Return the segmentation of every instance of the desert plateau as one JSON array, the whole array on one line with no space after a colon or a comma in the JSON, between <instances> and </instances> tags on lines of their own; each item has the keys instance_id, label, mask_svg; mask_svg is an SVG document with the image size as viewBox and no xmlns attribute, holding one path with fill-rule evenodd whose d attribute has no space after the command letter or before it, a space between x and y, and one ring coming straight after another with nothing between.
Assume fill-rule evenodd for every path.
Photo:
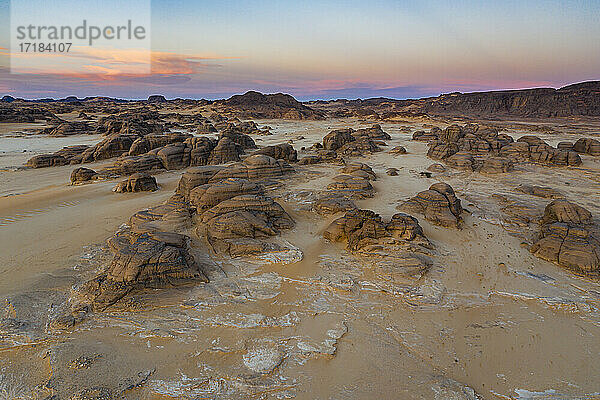
<instances>
[{"instance_id":1,"label":"desert plateau","mask_svg":"<svg viewBox=\"0 0 600 400\"><path fill-rule=\"evenodd\" d=\"M1 181L0 214L0 387L10 398L69 399L333 398L482 399L587 399L599 397L600 305L600 83L591 82L567 88L573 104L566 110L558 95L524 91L505 93L526 106L505 107L495 93L484 93L470 106L468 94L411 101L375 100L299 102L290 95L252 92L217 101L168 100L158 95L139 102L100 98L27 101L5 97L0 104Z\"/></svg>"}]
</instances>

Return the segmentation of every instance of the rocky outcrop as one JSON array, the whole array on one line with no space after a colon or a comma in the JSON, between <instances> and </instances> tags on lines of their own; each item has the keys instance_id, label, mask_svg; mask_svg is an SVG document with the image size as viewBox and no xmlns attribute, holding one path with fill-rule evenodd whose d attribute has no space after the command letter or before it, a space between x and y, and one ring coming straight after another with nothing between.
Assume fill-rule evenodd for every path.
<instances>
[{"instance_id":1,"label":"rocky outcrop","mask_svg":"<svg viewBox=\"0 0 600 400\"><path fill-rule=\"evenodd\" d=\"M145 173L135 173L125 180L116 185L113 189L113 191L118 193L129 192L154 191L158 189L158 186L155 178L149 174Z\"/></svg>"},{"instance_id":2,"label":"rocky outcrop","mask_svg":"<svg viewBox=\"0 0 600 400\"><path fill-rule=\"evenodd\" d=\"M113 162L113 164L99 171L99 174L103 176L110 177L129 175L139 172L149 172L164 169L163 165L159 157L155 154L149 153L137 156L126 156L120 157Z\"/></svg>"},{"instance_id":3,"label":"rocky outcrop","mask_svg":"<svg viewBox=\"0 0 600 400\"><path fill-rule=\"evenodd\" d=\"M231 110L242 118L271 119L292 119L296 120L309 119L324 119L324 114L306 106L298 101L290 95L281 93L273 94L262 94L254 91L250 91L242 95L236 95L226 100L217 101L216 104L224 106Z\"/></svg>"},{"instance_id":4,"label":"rocky outcrop","mask_svg":"<svg viewBox=\"0 0 600 400\"><path fill-rule=\"evenodd\" d=\"M269 197L264 195L264 188L260 185L241 178L229 178L216 182L197 186L190 191L189 198L190 204L195 206L200 224L197 229L198 235L206 238L214 250L219 253L226 253L233 257L237 256L261 253L274 244L262 240L277 235L281 230L291 228L294 224L292 219L279 204Z\"/></svg>"},{"instance_id":5,"label":"rocky outcrop","mask_svg":"<svg viewBox=\"0 0 600 400\"><path fill-rule=\"evenodd\" d=\"M375 141L388 140L392 138L383 131L379 125L372 126L374 127L356 130L350 128L334 130L327 134L323 139L322 149L336 152L338 156L359 156L376 152L381 150Z\"/></svg>"},{"instance_id":6,"label":"rocky outcrop","mask_svg":"<svg viewBox=\"0 0 600 400\"><path fill-rule=\"evenodd\" d=\"M254 154L260 154L269 156L273 158L278 159L284 160L288 162L297 162L297 152L290 144L286 143L282 143L277 145L269 146L263 148L255 152Z\"/></svg>"},{"instance_id":7,"label":"rocky outcrop","mask_svg":"<svg viewBox=\"0 0 600 400\"><path fill-rule=\"evenodd\" d=\"M240 149L233 145L234 152L230 152L226 150L227 146L223 146L215 152L215 157L211 159L214 150L218 143L217 140L206 137L192 137L185 140L186 147L190 148L190 166L200 166L207 165L212 161L217 161L226 160L230 158L234 158L234 161L239 159ZM231 154L228 158L227 154Z\"/></svg>"},{"instance_id":8,"label":"rocky outcrop","mask_svg":"<svg viewBox=\"0 0 600 400\"><path fill-rule=\"evenodd\" d=\"M338 197L345 197L353 199L360 199L369 198L374 196L374 189L369 180L359 176L349 175L338 175L333 178L333 182L327 186L328 191L330 191L330 195L334 195Z\"/></svg>"},{"instance_id":9,"label":"rocky outcrop","mask_svg":"<svg viewBox=\"0 0 600 400\"><path fill-rule=\"evenodd\" d=\"M185 171L179 181L176 193L184 197L186 201L190 201L190 191L196 187L209 183L216 173L225 168L221 166L200 166L198 167L192 167Z\"/></svg>"},{"instance_id":10,"label":"rocky outcrop","mask_svg":"<svg viewBox=\"0 0 600 400\"><path fill-rule=\"evenodd\" d=\"M92 162L121 156L129 152L129 150L133 143L138 137L137 135L127 135L113 134L115 135L108 136L95 146L91 147L84 152L82 158L82 162Z\"/></svg>"},{"instance_id":11,"label":"rocky outcrop","mask_svg":"<svg viewBox=\"0 0 600 400\"><path fill-rule=\"evenodd\" d=\"M559 89L547 88L482 92L445 94L435 98L414 101L412 108L416 111L437 115L466 115L487 117L510 116L528 117L537 118L575 116L595 116L600 115L600 81L574 84Z\"/></svg>"},{"instance_id":12,"label":"rocky outcrop","mask_svg":"<svg viewBox=\"0 0 600 400\"><path fill-rule=\"evenodd\" d=\"M462 224L461 214L463 212L460 201L456 196L451 186L441 182L433 184L428 190L419 193L414 197L399 206L399 210L409 212L413 212L421 214L429 221L434 224L449 228L461 228Z\"/></svg>"},{"instance_id":13,"label":"rocky outcrop","mask_svg":"<svg viewBox=\"0 0 600 400\"><path fill-rule=\"evenodd\" d=\"M33 168L41 168L74 164L78 164L81 162L82 154L90 147L86 145L75 145L73 146L68 146L54 153L38 155L33 157L27 161L26 166Z\"/></svg>"},{"instance_id":14,"label":"rocky outcrop","mask_svg":"<svg viewBox=\"0 0 600 400\"><path fill-rule=\"evenodd\" d=\"M231 141L239 145L243 149L256 149L257 146L252 138L248 135L242 132L237 128L229 128L231 129L224 130L219 137L219 141L224 138L228 138Z\"/></svg>"},{"instance_id":15,"label":"rocky outcrop","mask_svg":"<svg viewBox=\"0 0 600 400\"><path fill-rule=\"evenodd\" d=\"M579 153L586 154L594 156L600 156L600 141L590 138L582 138L577 140L573 146L573 150Z\"/></svg>"},{"instance_id":16,"label":"rocky outcrop","mask_svg":"<svg viewBox=\"0 0 600 400\"><path fill-rule=\"evenodd\" d=\"M94 170L87 168L79 167L72 171L70 178L71 185L77 185L97 178L98 174Z\"/></svg>"},{"instance_id":17,"label":"rocky outcrop","mask_svg":"<svg viewBox=\"0 0 600 400\"><path fill-rule=\"evenodd\" d=\"M229 139L228 137L222 137L218 142L214 149L211 152L209 157L207 161L208 164L221 164L233 161L240 161L240 155L244 153L242 146Z\"/></svg>"},{"instance_id":18,"label":"rocky outcrop","mask_svg":"<svg viewBox=\"0 0 600 400\"><path fill-rule=\"evenodd\" d=\"M327 134L323 139L323 145L322 145L325 150L332 150L334 151L340 148L346 144L351 142L355 140L354 136L352 135L353 129L348 128L346 129L342 129L334 130Z\"/></svg>"},{"instance_id":19,"label":"rocky outcrop","mask_svg":"<svg viewBox=\"0 0 600 400\"><path fill-rule=\"evenodd\" d=\"M175 143L183 142L187 139L192 137L192 135L179 133L171 133L173 134L159 135L149 135L136 139L131 145L127 154L134 156L143 154L160 147Z\"/></svg>"},{"instance_id":20,"label":"rocky outcrop","mask_svg":"<svg viewBox=\"0 0 600 400\"><path fill-rule=\"evenodd\" d=\"M91 134L95 133L91 126L85 122L63 122L57 126L43 129L42 132L43 134L47 134L51 136L67 136L81 134Z\"/></svg>"},{"instance_id":21,"label":"rocky outcrop","mask_svg":"<svg viewBox=\"0 0 600 400\"><path fill-rule=\"evenodd\" d=\"M201 221L204 225L197 228L206 232L207 240L217 252L227 252L231 257L260 253L264 251L265 245L260 239L266 238L278 235L281 230L293 227L294 222L281 206L272 199L266 196L254 194L247 194L233 197L217 204L200 215Z\"/></svg>"},{"instance_id":22,"label":"rocky outcrop","mask_svg":"<svg viewBox=\"0 0 600 400\"><path fill-rule=\"evenodd\" d=\"M253 182L239 178L228 178L212 183L200 185L190 190L189 199L190 204L196 208L199 213L215 206L221 202L240 195L251 194L263 194L263 187Z\"/></svg>"},{"instance_id":23,"label":"rocky outcrop","mask_svg":"<svg viewBox=\"0 0 600 400\"><path fill-rule=\"evenodd\" d=\"M366 164L357 162L348 163L339 170L342 174L334 177L332 183L327 186L327 191L320 196L313 204L314 209L318 214L326 215L349 211L357 208L353 199L361 199L373 197L375 190L369 181L376 180L377 177L371 167Z\"/></svg>"},{"instance_id":24,"label":"rocky outcrop","mask_svg":"<svg viewBox=\"0 0 600 400\"><path fill-rule=\"evenodd\" d=\"M531 253L538 257L582 274L598 277L600 273L600 242L593 222L591 213L583 207L565 200L554 200L546 206L544 214L541 220L541 231L538 239L530 249Z\"/></svg>"},{"instance_id":25,"label":"rocky outcrop","mask_svg":"<svg viewBox=\"0 0 600 400\"><path fill-rule=\"evenodd\" d=\"M511 136L499 133L497 129L490 127L481 127L475 124L468 124L464 126L452 125L443 130L432 128L430 135L428 155L432 159L446 160L448 164L459 169L491 173L506 172L512 170L513 164L521 162L532 162L555 166L577 166L581 164L581 159L576 152L552 147L537 136L527 135L520 138L515 142Z\"/></svg>"},{"instance_id":26,"label":"rocky outcrop","mask_svg":"<svg viewBox=\"0 0 600 400\"><path fill-rule=\"evenodd\" d=\"M407 151L405 147L401 146L397 146L395 147L389 151L390 154L397 155L402 155L407 153Z\"/></svg>"},{"instance_id":27,"label":"rocky outcrop","mask_svg":"<svg viewBox=\"0 0 600 400\"><path fill-rule=\"evenodd\" d=\"M241 178L249 180L260 180L270 178L278 178L294 171L294 170L289 164L282 160L277 160L269 156L257 154L247 157L241 162L233 164L219 171L212 179L213 182L229 178Z\"/></svg>"},{"instance_id":28,"label":"rocky outcrop","mask_svg":"<svg viewBox=\"0 0 600 400\"><path fill-rule=\"evenodd\" d=\"M341 242L346 244L347 249L371 262L374 273L389 283L396 283L421 277L429 268L431 261L427 256L428 250L432 248L417 220L409 215L399 213L394 215L389 222L384 222L379 215L369 210L354 209L332 222L323 234L324 238L332 242Z\"/></svg>"},{"instance_id":29,"label":"rocky outcrop","mask_svg":"<svg viewBox=\"0 0 600 400\"><path fill-rule=\"evenodd\" d=\"M190 240L187 236L164 228L176 228L177 223L190 223L190 214L185 203L176 197L162 205L136 213L130 218L129 225L120 230L108 240L108 246L114 257L105 271L83 285L79 290L75 311L84 307L97 311L101 311L112 305L134 290L186 284L192 282L207 282L207 278L190 253Z\"/></svg>"}]
</instances>

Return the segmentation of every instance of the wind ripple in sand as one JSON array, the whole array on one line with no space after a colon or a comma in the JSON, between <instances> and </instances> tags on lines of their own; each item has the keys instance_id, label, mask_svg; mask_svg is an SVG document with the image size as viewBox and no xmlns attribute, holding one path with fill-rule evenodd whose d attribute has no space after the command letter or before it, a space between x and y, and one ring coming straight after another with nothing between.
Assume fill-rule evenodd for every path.
<instances>
[{"instance_id":1,"label":"wind ripple in sand","mask_svg":"<svg viewBox=\"0 0 600 400\"><path fill-rule=\"evenodd\" d=\"M66 207L71 207L79 205L81 202L77 200L71 201L64 201L55 205L48 207L31 210L20 213L12 214L14 215L0 217L0 227L9 225L23 220L29 218L61 208Z\"/></svg>"}]
</instances>

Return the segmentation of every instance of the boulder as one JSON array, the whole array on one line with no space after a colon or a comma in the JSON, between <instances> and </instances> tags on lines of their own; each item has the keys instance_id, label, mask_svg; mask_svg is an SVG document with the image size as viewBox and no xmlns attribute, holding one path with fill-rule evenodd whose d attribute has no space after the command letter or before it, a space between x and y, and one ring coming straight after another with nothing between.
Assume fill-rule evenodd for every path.
<instances>
[{"instance_id":1,"label":"boulder","mask_svg":"<svg viewBox=\"0 0 600 400\"><path fill-rule=\"evenodd\" d=\"M369 139L358 139L345 144L336 150L338 156L347 156L354 157L361 156L377 152L382 150L379 147L373 140Z\"/></svg>"},{"instance_id":2,"label":"boulder","mask_svg":"<svg viewBox=\"0 0 600 400\"><path fill-rule=\"evenodd\" d=\"M207 282L208 280L197 264L190 253L189 240L187 236L172 232L151 231L147 232L136 232L129 228L118 232L108 240L109 247L114 256L106 271L83 285L80 291L95 311L101 311L114 304L135 289L149 288L178 285L191 282Z\"/></svg>"},{"instance_id":3,"label":"boulder","mask_svg":"<svg viewBox=\"0 0 600 400\"><path fill-rule=\"evenodd\" d=\"M221 156L216 156L214 160L211 160L211 155L218 142L214 139L206 137L192 137L185 140L186 147L190 149L190 166L202 166L207 165L212 161L219 161L229 158L225 154L224 147L216 151L221 153ZM236 161L241 153L237 147L233 145L234 151L232 156L233 160L230 161Z\"/></svg>"},{"instance_id":4,"label":"boulder","mask_svg":"<svg viewBox=\"0 0 600 400\"><path fill-rule=\"evenodd\" d=\"M129 192L150 191L154 191L158 189L158 186L155 178L147 173L135 173L125 180L116 185L113 189L113 191L118 193Z\"/></svg>"},{"instance_id":5,"label":"boulder","mask_svg":"<svg viewBox=\"0 0 600 400\"><path fill-rule=\"evenodd\" d=\"M506 158L502 157L488 157L483 159L481 166L477 170L482 173L493 174L511 172L514 168L513 162Z\"/></svg>"},{"instance_id":6,"label":"boulder","mask_svg":"<svg viewBox=\"0 0 600 400\"><path fill-rule=\"evenodd\" d=\"M114 134L107 137L95 146L91 147L84 152L82 158L82 162L89 162L102 160L120 156L126 153L128 153L131 146L138 136L134 135L128 135Z\"/></svg>"},{"instance_id":7,"label":"boulder","mask_svg":"<svg viewBox=\"0 0 600 400\"><path fill-rule=\"evenodd\" d=\"M600 156L600 141L590 138L579 138L573 146L573 150L578 153L588 154L594 156Z\"/></svg>"},{"instance_id":8,"label":"boulder","mask_svg":"<svg viewBox=\"0 0 600 400\"><path fill-rule=\"evenodd\" d=\"M401 242L413 242L425 248L432 247L425 237L422 229L416 219L409 215L399 213L394 215L388 223L384 222L380 215L368 210L353 209L345 213L345 215L333 221L323 233L324 238L332 242L345 242L349 251L357 252L368 252L381 247L385 256L396 258L397 245ZM389 245L386 253L385 245Z\"/></svg>"},{"instance_id":9,"label":"boulder","mask_svg":"<svg viewBox=\"0 0 600 400\"><path fill-rule=\"evenodd\" d=\"M391 136L382 130L381 126L378 124L376 124L371 127L359 129L355 131L353 130L351 134L357 140L361 139L382 140L391 140Z\"/></svg>"},{"instance_id":10,"label":"boulder","mask_svg":"<svg viewBox=\"0 0 600 400\"><path fill-rule=\"evenodd\" d=\"M354 136L351 134L355 131L351 128L342 129L334 130L327 134L323 139L323 148L326 150L332 150L334 151L340 148L346 144L351 142L355 140Z\"/></svg>"},{"instance_id":11,"label":"boulder","mask_svg":"<svg viewBox=\"0 0 600 400\"><path fill-rule=\"evenodd\" d=\"M223 131L219 137L219 141L224 138L228 138L231 141L239 145L243 149L256 149L257 146L252 138L246 134L242 133L239 129L234 128L232 129L227 129Z\"/></svg>"},{"instance_id":12,"label":"boulder","mask_svg":"<svg viewBox=\"0 0 600 400\"><path fill-rule=\"evenodd\" d=\"M574 143L570 142L562 141L564 142L559 142L557 145L557 149L562 150L570 151L574 151Z\"/></svg>"},{"instance_id":13,"label":"boulder","mask_svg":"<svg viewBox=\"0 0 600 400\"><path fill-rule=\"evenodd\" d=\"M173 143L153 150L148 154L156 154L164 168L168 170L176 170L185 168L190 165L190 155L191 149L184 143Z\"/></svg>"},{"instance_id":14,"label":"boulder","mask_svg":"<svg viewBox=\"0 0 600 400\"><path fill-rule=\"evenodd\" d=\"M112 176L130 175L139 172L146 172L164 169L163 164L159 157L155 154L149 153L137 156L124 156L120 157L113 162L113 164L99 171L99 175L111 177Z\"/></svg>"},{"instance_id":15,"label":"boulder","mask_svg":"<svg viewBox=\"0 0 600 400\"><path fill-rule=\"evenodd\" d=\"M82 154L90 147L86 145L74 145L65 147L55 153L38 155L33 157L27 161L26 166L33 168L41 168L66 165L71 164L79 164L81 161Z\"/></svg>"},{"instance_id":16,"label":"boulder","mask_svg":"<svg viewBox=\"0 0 600 400\"><path fill-rule=\"evenodd\" d=\"M370 166L364 163L356 162L352 162L348 163L342 168L340 170L341 173L351 175L358 177L364 178L368 180L376 180L377 176L376 175Z\"/></svg>"},{"instance_id":17,"label":"boulder","mask_svg":"<svg viewBox=\"0 0 600 400\"><path fill-rule=\"evenodd\" d=\"M456 197L454 191L450 185L441 182L433 184L428 190L419 193L415 196L398 207L401 210L422 214L427 220L436 225L447 227L459 228L463 225L461 215L462 209L460 200Z\"/></svg>"},{"instance_id":18,"label":"boulder","mask_svg":"<svg viewBox=\"0 0 600 400\"><path fill-rule=\"evenodd\" d=\"M544 214L542 218L542 224L551 224L555 222L567 223L571 225L584 224L592 224L592 214L586 209L576 204L563 199L559 199L553 201L546 206Z\"/></svg>"},{"instance_id":19,"label":"boulder","mask_svg":"<svg viewBox=\"0 0 600 400\"><path fill-rule=\"evenodd\" d=\"M94 170L87 168L79 167L73 170L71 174L70 179L72 185L80 184L91 180L97 178L98 174Z\"/></svg>"},{"instance_id":20,"label":"boulder","mask_svg":"<svg viewBox=\"0 0 600 400\"><path fill-rule=\"evenodd\" d=\"M397 146L395 147L389 151L390 154L397 155L402 155L407 153L407 151L405 147L401 146Z\"/></svg>"},{"instance_id":21,"label":"boulder","mask_svg":"<svg viewBox=\"0 0 600 400\"><path fill-rule=\"evenodd\" d=\"M44 168L48 167L68 165L69 161L62 156L55 154L41 154L31 158L27 161L26 166L32 168Z\"/></svg>"},{"instance_id":22,"label":"boulder","mask_svg":"<svg viewBox=\"0 0 600 400\"><path fill-rule=\"evenodd\" d=\"M428 151L427 155L431 158L441 160L447 159L449 157L459 152L459 146L453 143L432 142Z\"/></svg>"},{"instance_id":23,"label":"boulder","mask_svg":"<svg viewBox=\"0 0 600 400\"><path fill-rule=\"evenodd\" d=\"M529 250L538 257L577 272L598 277L600 273L600 242L597 238L594 228L591 213L583 207L565 200L554 200L546 206L541 222L541 231L538 239Z\"/></svg>"},{"instance_id":24,"label":"boulder","mask_svg":"<svg viewBox=\"0 0 600 400\"><path fill-rule=\"evenodd\" d=\"M419 141L429 142L441 140L439 134L441 133L441 129L433 127L429 132L426 132L421 130L414 132L412 136L412 140Z\"/></svg>"},{"instance_id":25,"label":"boulder","mask_svg":"<svg viewBox=\"0 0 600 400\"><path fill-rule=\"evenodd\" d=\"M148 152L157 148L165 146L169 144L183 142L192 136L188 134L177 133L165 135L160 135L154 134L139 138L134 141L129 149L128 154L131 155L140 155Z\"/></svg>"},{"instance_id":26,"label":"boulder","mask_svg":"<svg viewBox=\"0 0 600 400\"><path fill-rule=\"evenodd\" d=\"M427 171L438 173L441 173L446 172L446 168L441 164L437 163L435 163L428 166Z\"/></svg>"},{"instance_id":27,"label":"boulder","mask_svg":"<svg viewBox=\"0 0 600 400\"><path fill-rule=\"evenodd\" d=\"M476 162L474 157L470 153L464 152L459 152L452 155L445 159L445 162L449 165L457 169L468 171L474 171L476 168Z\"/></svg>"},{"instance_id":28,"label":"boulder","mask_svg":"<svg viewBox=\"0 0 600 400\"><path fill-rule=\"evenodd\" d=\"M336 196L341 196L353 199L360 199L369 198L374 196L374 189L368 179L351 175L339 175L333 178L334 182L328 185L327 188L329 191L334 192Z\"/></svg>"},{"instance_id":29,"label":"boulder","mask_svg":"<svg viewBox=\"0 0 600 400\"><path fill-rule=\"evenodd\" d=\"M58 126L44 129L41 133L47 134L51 136L67 136L81 134L91 134L95 132L88 123L84 122L62 122Z\"/></svg>"},{"instance_id":30,"label":"boulder","mask_svg":"<svg viewBox=\"0 0 600 400\"><path fill-rule=\"evenodd\" d=\"M282 143L277 145L264 147L253 154L260 154L269 156L273 158L278 159L284 160L288 162L297 162L297 152L291 145L286 143Z\"/></svg>"},{"instance_id":31,"label":"boulder","mask_svg":"<svg viewBox=\"0 0 600 400\"><path fill-rule=\"evenodd\" d=\"M211 152L207 164L222 164L227 163L233 161L240 161L240 155L244 153L242 146L233 141L228 137L222 137L214 148Z\"/></svg>"},{"instance_id":32,"label":"boulder","mask_svg":"<svg viewBox=\"0 0 600 400\"><path fill-rule=\"evenodd\" d=\"M303 165L309 165L321 163L323 160L320 156L314 155L310 155L304 157L298 161L298 164Z\"/></svg>"}]
</instances>

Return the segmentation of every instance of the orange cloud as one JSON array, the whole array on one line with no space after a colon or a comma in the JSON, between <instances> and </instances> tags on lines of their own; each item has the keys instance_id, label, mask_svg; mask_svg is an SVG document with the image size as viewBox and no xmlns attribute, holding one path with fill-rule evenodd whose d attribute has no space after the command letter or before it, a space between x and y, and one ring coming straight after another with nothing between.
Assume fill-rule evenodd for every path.
<instances>
[{"instance_id":1,"label":"orange cloud","mask_svg":"<svg viewBox=\"0 0 600 400\"><path fill-rule=\"evenodd\" d=\"M127 49L84 47L72 48L68 54L47 52L43 53L28 53L0 51L0 54L9 56L18 62L12 65L18 65L18 72L32 74L47 74L78 77L82 78L86 75L93 79L111 79L118 76L146 76L156 74L187 75L200 73L204 68L219 67L214 61L239 59L239 57L224 57L216 55L182 54L173 52L151 51L144 49Z\"/></svg>"}]
</instances>

